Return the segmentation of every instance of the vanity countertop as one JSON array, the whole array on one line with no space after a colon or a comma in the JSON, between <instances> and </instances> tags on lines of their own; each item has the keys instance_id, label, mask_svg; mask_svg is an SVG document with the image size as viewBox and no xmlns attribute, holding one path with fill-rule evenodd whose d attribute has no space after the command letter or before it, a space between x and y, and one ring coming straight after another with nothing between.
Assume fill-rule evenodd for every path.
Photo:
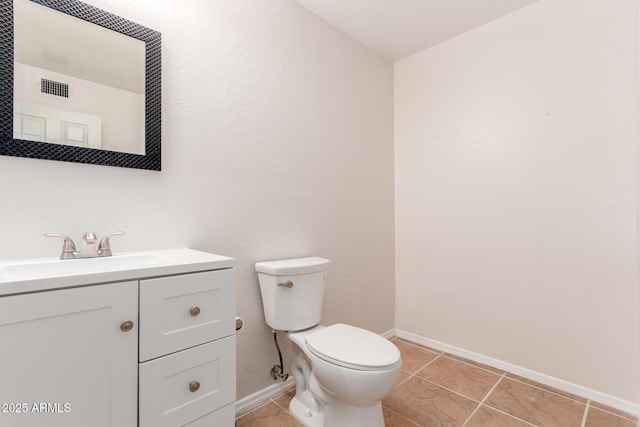
<instances>
[{"instance_id":1,"label":"vanity countertop","mask_svg":"<svg viewBox=\"0 0 640 427\"><path fill-rule=\"evenodd\" d=\"M111 257L63 260L56 258L46 258L0 261L0 296L106 283L196 272L200 271L230 268L234 266L235 260L231 258L185 248L181 249L133 252L115 254Z\"/></svg>"}]
</instances>

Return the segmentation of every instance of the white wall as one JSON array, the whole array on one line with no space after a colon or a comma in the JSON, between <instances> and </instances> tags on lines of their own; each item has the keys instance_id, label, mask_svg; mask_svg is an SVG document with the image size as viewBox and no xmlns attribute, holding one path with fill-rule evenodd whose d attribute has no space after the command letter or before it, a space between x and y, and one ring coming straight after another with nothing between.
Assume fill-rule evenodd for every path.
<instances>
[{"instance_id":1,"label":"white wall","mask_svg":"<svg viewBox=\"0 0 640 427\"><path fill-rule=\"evenodd\" d=\"M632 402L640 402L637 242L636 81L636 2L627 0L544 0L395 64L396 328L530 369Z\"/></svg>"},{"instance_id":2,"label":"white wall","mask_svg":"<svg viewBox=\"0 0 640 427\"><path fill-rule=\"evenodd\" d=\"M125 230L128 235L111 241L114 251L190 247L237 258L237 313L246 319L246 331L238 336L238 399L272 384L268 371L277 361L272 338L264 322L254 262L281 258L316 255L332 259L323 315L325 323L344 321L382 333L394 327L393 116L393 66L371 53L291 0L252 1L248 0L148 0L129 2L114 0L93 0L89 3L162 32L163 90L162 173L0 156L0 178L3 184L0 259L58 256L62 243L42 237L43 232L63 232L78 240L84 231L92 230L101 235L108 231Z\"/></svg>"}]
</instances>

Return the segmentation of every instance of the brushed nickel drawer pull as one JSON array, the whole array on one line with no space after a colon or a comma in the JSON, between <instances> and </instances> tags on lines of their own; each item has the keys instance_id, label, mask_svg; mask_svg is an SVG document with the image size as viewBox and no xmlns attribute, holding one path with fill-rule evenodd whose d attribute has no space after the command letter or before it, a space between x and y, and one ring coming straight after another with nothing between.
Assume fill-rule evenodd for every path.
<instances>
[{"instance_id":1,"label":"brushed nickel drawer pull","mask_svg":"<svg viewBox=\"0 0 640 427\"><path fill-rule=\"evenodd\" d=\"M201 309L197 306L193 306L195 307L191 307L189 312L192 317L195 317L199 315L201 311Z\"/></svg>"},{"instance_id":2,"label":"brushed nickel drawer pull","mask_svg":"<svg viewBox=\"0 0 640 427\"><path fill-rule=\"evenodd\" d=\"M134 324L131 320L123 322L120 326L120 328L122 332L129 332L133 329L134 325Z\"/></svg>"},{"instance_id":3,"label":"brushed nickel drawer pull","mask_svg":"<svg viewBox=\"0 0 640 427\"><path fill-rule=\"evenodd\" d=\"M291 288L295 285L294 284L292 281L288 281L284 283L279 283L278 286L281 287Z\"/></svg>"},{"instance_id":4,"label":"brushed nickel drawer pull","mask_svg":"<svg viewBox=\"0 0 640 427\"><path fill-rule=\"evenodd\" d=\"M191 392L196 392L198 391L200 387L200 383L197 381L193 381L189 384L189 388Z\"/></svg>"}]
</instances>

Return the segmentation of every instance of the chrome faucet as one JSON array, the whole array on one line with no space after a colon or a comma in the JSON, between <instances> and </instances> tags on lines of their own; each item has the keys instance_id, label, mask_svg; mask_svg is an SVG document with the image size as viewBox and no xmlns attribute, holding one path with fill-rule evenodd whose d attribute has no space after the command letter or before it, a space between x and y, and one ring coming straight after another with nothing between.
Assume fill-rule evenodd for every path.
<instances>
[{"instance_id":1,"label":"chrome faucet","mask_svg":"<svg viewBox=\"0 0 640 427\"><path fill-rule=\"evenodd\" d=\"M88 258L113 256L110 246L110 237L125 235L125 231L120 231L109 233L102 238L98 244L96 244L97 240L95 233L91 232L84 233L79 251L77 251L76 246L71 238L63 234L53 233L44 233L45 237L51 237L62 238L64 242L60 259L63 260L67 259Z\"/></svg>"}]
</instances>

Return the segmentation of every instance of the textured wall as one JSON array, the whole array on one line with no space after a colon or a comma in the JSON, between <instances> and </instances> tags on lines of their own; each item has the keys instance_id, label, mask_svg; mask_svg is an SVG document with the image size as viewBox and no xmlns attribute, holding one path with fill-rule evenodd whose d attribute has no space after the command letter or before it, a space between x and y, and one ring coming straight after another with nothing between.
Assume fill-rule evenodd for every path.
<instances>
[{"instance_id":1,"label":"textured wall","mask_svg":"<svg viewBox=\"0 0 640 427\"><path fill-rule=\"evenodd\" d=\"M636 1L544 0L395 64L395 83L397 328L511 363L634 402L640 401L637 241L636 83Z\"/></svg>"},{"instance_id":2,"label":"textured wall","mask_svg":"<svg viewBox=\"0 0 640 427\"><path fill-rule=\"evenodd\" d=\"M112 230L127 230L127 236L112 240L113 251L190 247L237 258L237 313L246 319L246 330L238 338L238 399L272 384L268 371L277 360L270 333L265 327L254 262L281 258L316 255L332 259L323 315L324 323L344 321L382 333L394 327L393 118L393 65L380 59L291 0L221 0L151 1L89 0L91 4L162 32L163 40L163 172L153 172L6 157L0 157L0 179L3 183L0 259L58 255L61 242L44 239L43 232L63 232L78 240L84 231L93 230L99 235Z\"/></svg>"}]
</instances>

